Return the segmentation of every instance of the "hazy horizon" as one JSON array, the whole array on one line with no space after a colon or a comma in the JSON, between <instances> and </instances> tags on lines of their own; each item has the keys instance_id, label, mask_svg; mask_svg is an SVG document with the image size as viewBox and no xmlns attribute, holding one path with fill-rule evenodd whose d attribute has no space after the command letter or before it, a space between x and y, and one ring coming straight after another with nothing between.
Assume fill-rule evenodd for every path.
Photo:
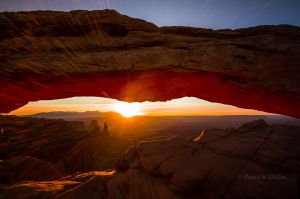
<instances>
[{"instance_id":1,"label":"hazy horizon","mask_svg":"<svg viewBox=\"0 0 300 199\"><path fill-rule=\"evenodd\" d=\"M153 116L206 116L239 115L271 115L273 114L250 109L244 109L229 105L218 103L214 103L196 98L192 97L187 97L161 102L152 102L132 103L122 102L114 99L98 97L74 97L70 98L53 100L44 100L35 102L31 102L20 108L9 113L9 115L30 115L45 112L65 111L74 112L96 111L105 112L116 112L124 115L124 113L132 111L131 109L137 108L136 112L132 116L140 115ZM119 108L119 104L125 104L125 111L123 107ZM133 103L134 107L130 107Z\"/></svg>"}]
</instances>

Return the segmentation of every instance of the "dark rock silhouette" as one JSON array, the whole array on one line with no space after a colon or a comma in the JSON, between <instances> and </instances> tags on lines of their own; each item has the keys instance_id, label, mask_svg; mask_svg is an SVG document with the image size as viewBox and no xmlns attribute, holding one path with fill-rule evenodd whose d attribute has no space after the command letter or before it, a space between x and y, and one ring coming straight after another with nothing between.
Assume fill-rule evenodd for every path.
<instances>
[{"instance_id":1,"label":"dark rock silhouette","mask_svg":"<svg viewBox=\"0 0 300 199\"><path fill-rule=\"evenodd\" d=\"M107 123L105 121L104 125L103 132L102 134L107 137L109 137L109 132Z\"/></svg>"},{"instance_id":2,"label":"dark rock silhouette","mask_svg":"<svg viewBox=\"0 0 300 199\"><path fill-rule=\"evenodd\" d=\"M109 137L109 131L108 127L107 122L104 122L103 131L101 128L97 120L91 120L89 127L89 133L92 135L96 135L100 136L104 138Z\"/></svg>"},{"instance_id":3,"label":"dark rock silhouette","mask_svg":"<svg viewBox=\"0 0 300 199\"><path fill-rule=\"evenodd\" d=\"M99 124L97 120L93 120L90 122L89 129L89 133L93 135L100 135L101 133L101 126L100 128Z\"/></svg>"}]
</instances>

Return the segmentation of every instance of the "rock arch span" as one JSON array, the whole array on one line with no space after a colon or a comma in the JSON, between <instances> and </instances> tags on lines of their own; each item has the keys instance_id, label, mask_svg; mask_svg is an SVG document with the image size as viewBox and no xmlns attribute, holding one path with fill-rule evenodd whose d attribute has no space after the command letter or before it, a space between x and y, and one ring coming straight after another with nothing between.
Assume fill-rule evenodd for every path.
<instances>
[{"instance_id":1,"label":"rock arch span","mask_svg":"<svg viewBox=\"0 0 300 199\"><path fill-rule=\"evenodd\" d=\"M104 96L129 101L159 101L188 96L192 96L215 102L230 104L235 106L288 115L300 118L300 28L288 25L266 26L232 30L215 30L185 27L160 27L145 21L122 15L111 9L101 11L80 11L62 12L46 11L24 12L6 12L0 14L0 86L0 113L9 112L22 106L30 101L63 98L77 96Z\"/></svg>"}]
</instances>

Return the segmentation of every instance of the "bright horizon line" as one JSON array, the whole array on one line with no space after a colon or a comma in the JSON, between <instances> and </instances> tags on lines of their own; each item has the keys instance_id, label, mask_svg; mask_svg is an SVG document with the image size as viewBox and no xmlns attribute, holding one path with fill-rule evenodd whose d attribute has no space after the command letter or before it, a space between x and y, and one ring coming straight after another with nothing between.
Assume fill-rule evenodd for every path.
<instances>
[{"instance_id":1,"label":"bright horizon line","mask_svg":"<svg viewBox=\"0 0 300 199\"><path fill-rule=\"evenodd\" d=\"M136 102L130 103L119 101L114 99L98 97L74 97L70 98L53 100L47 100L31 102L24 106L5 115L21 115L19 116L30 115L46 112L77 112L98 111L103 113L110 112L116 112L125 116L126 112L130 112L138 106L136 113L130 113L131 116L139 115L150 116L212 116L235 115L273 115L273 113L269 113L250 109L244 109L229 105L211 102L192 97L185 97L177 99L174 99L162 102ZM126 110L120 110L119 104L126 104L120 109L128 109Z\"/></svg>"},{"instance_id":2,"label":"bright horizon line","mask_svg":"<svg viewBox=\"0 0 300 199\"><path fill-rule=\"evenodd\" d=\"M132 117L147 116L163 117L180 116L188 116L186 117L192 116L190 117L197 116L264 116L275 115L279 115L281 114L269 113L266 113L262 114L189 114L191 115L185 114L174 114L170 115L166 114L165 115L153 114L146 114L136 115ZM0 115L17 116L28 116L45 113L52 113L56 112L67 113L79 113L94 112L105 113L103 114L110 113L116 113L122 116L123 115L115 111L107 111L103 112L96 110L94 111L88 110L86 111L53 111L43 112L39 112L32 114L0 114Z\"/></svg>"}]
</instances>

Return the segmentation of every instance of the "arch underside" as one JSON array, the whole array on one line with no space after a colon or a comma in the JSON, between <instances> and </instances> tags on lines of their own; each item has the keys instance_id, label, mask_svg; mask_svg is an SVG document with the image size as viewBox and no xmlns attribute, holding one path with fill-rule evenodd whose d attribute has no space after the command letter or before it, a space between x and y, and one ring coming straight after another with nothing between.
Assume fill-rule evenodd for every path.
<instances>
[{"instance_id":1,"label":"arch underside","mask_svg":"<svg viewBox=\"0 0 300 199\"><path fill-rule=\"evenodd\" d=\"M263 26L245 29L229 30L213 30L184 27L165 27L159 28L153 24L141 20L128 17L113 11L99 11L55 12L46 11L42 12L0 13L0 55L1 59L0 68L0 113L9 112L22 106L30 101L54 99L78 96L103 96L128 101L162 101L187 96L192 96L210 101L233 105L240 107L287 115L300 118L300 28L291 26Z\"/></svg>"}]
</instances>

